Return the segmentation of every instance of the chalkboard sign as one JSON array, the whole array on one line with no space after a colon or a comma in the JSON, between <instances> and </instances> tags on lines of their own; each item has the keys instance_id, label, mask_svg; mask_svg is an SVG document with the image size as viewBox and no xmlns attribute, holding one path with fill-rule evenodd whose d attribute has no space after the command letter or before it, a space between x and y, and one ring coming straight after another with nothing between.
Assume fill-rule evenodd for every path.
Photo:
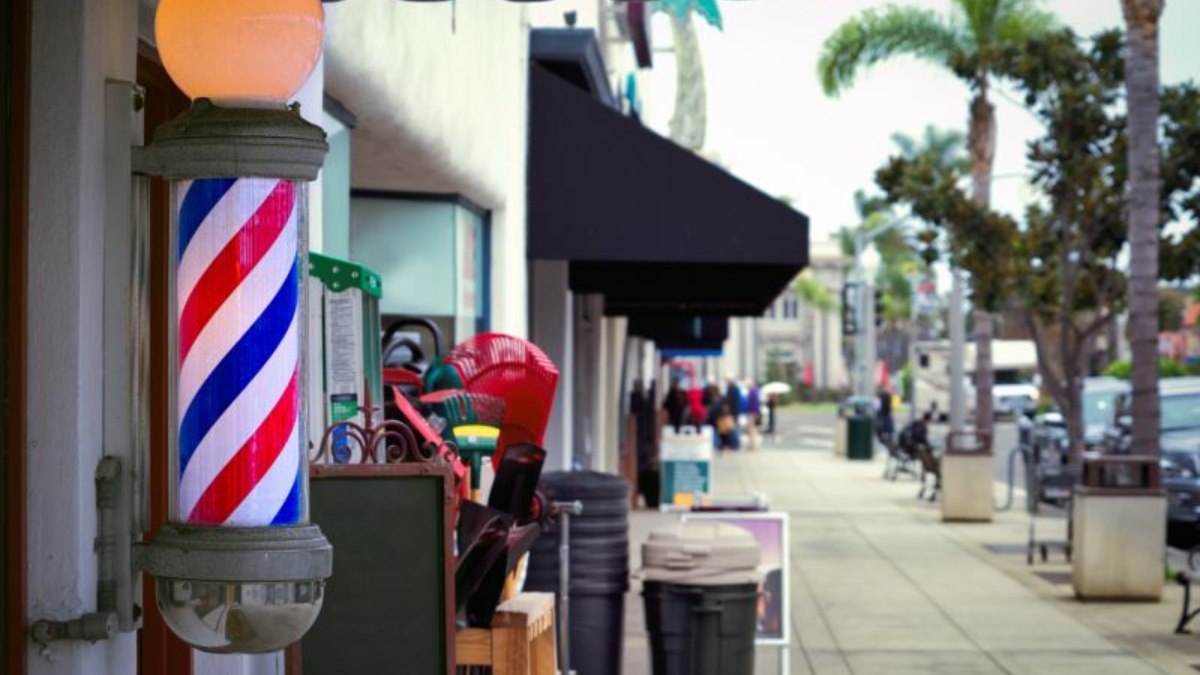
<instances>
[{"instance_id":1,"label":"chalkboard sign","mask_svg":"<svg viewBox=\"0 0 1200 675\"><path fill-rule=\"evenodd\" d=\"M319 619L302 640L299 657L289 664L289 672L307 675L373 675L391 673L446 675L454 672L453 554L451 547L453 473L447 465L405 463L381 465L323 465L311 467L310 500L311 521L319 525L334 547L334 566Z\"/></svg>"}]
</instances>

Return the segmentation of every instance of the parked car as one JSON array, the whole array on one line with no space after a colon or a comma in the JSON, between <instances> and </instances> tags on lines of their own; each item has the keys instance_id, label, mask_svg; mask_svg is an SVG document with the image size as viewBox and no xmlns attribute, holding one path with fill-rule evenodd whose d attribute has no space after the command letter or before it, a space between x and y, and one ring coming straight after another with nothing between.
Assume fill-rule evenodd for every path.
<instances>
[{"instance_id":1,"label":"parked car","mask_svg":"<svg viewBox=\"0 0 1200 675\"><path fill-rule=\"evenodd\" d=\"M1082 392L1082 400L1085 450L1095 450L1103 443L1106 430L1115 426L1117 405L1121 396L1129 393L1129 385L1126 381L1112 377L1093 377L1085 379Z\"/></svg>"},{"instance_id":2,"label":"parked car","mask_svg":"<svg viewBox=\"0 0 1200 675\"><path fill-rule=\"evenodd\" d=\"M1116 409L1119 397L1129 391L1128 382L1112 377L1091 377L1084 380L1082 391L1082 418L1085 451L1098 450L1105 439L1105 432L1116 426ZM1023 444L1044 451L1052 447L1065 453L1068 447L1068 434L1066 422L1061 413L1055 409L1035 415L1031 409L1018 419L1019 438Z\"/></svg>"},{"instance_id":3,"label":"parked car","mask_svg":"<svg viewBox=\"0 0 1200 675\"><path fill-rule=\"evenodd\" d=\"M1200 377L1160 379L1160 448L1163 485L1168 494L1168 526L1195 528L1200 522ZM1130 409L1131 395L1126 393L1118 396L1115 426L1107 435L1106 444L1110 452L1128 453L1131 424Z\"/></svg>"}]
</instances>

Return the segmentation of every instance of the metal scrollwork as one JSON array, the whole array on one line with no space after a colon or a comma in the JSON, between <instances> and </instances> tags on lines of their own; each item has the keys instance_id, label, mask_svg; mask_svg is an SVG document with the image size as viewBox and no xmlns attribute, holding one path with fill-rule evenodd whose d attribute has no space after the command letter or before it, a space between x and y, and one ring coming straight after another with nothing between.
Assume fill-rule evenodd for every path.
<instances>
[{"instance_id":1,"label":"metal scrollwork","mask_svg":"<svg viewBox=\"0 0 1200 675\"><path fill-rule=\"evenodd\" d=\"M437 442L421 439L411 426L401 420L387 419L380 421L383 412L380 407L371 405L369 393L364 405L358 408L365 422L347 421L337 422L327 427L315 449L315 453L310 453L310 464L352 464L419 463L455 461L458 455L457 450L453 443L439 439Z\"/></svg>"}]
</instances>

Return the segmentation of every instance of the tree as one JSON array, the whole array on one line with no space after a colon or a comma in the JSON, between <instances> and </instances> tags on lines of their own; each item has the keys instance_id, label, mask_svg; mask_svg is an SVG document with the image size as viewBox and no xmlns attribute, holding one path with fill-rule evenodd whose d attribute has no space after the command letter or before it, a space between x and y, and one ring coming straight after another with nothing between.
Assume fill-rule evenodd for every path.
<instances>
[{"instance_id":1,"label":"tree","mask_svg":"<svg viewBox=\"0 0 1200 675\"><path fill-rule=\"evenodd\" d=\"M656 6L670 15L676 60L676 87L674 107L669 126L670 138L681 146L697 152L703 148L706 135L707 107L706 86L702 55L692 16L698 14L715 27L722 28L722 19L716 0L659 0Z\"/></svg>"},{"instance_id":2,"label":"tree","mask_svg":"<svg viewBox=\"0 0 1200 675\"><path fill-rule=\"evenodd\" d=\"M850 86L860 71L874 64L899 55L910 55L948 69L974 92L969 107L968 140L973 201L985 210L990 202L990 188L996 136L994 109L989 99L990 86L997 75L997 55L1004 47L1021 47L1030 40L1044 35L1054 27L1054 17L1040 9L1036 0L953 0L953 11L948 17L928 10L890 5L880 10L868 10L842 25L826 40L818 65L818 75L827 94L834 95ZM989 313L981 307L975 313L977 391L990 392L994 380L991 359L992 320ZM991 396L983 395L976 401L976 423L981 432L990 434L993 420Z\"/></svg>"},{"instance_id":3,"label":"tree","mask_svg":"<svg viewBox=\"0 0 1200 675\"><path fill-rule=\"evenodd\" d=\"M826 288L815 278L810 269L806 269L795 279L794 286L799 302L808 305L821 312L832 312L837 306L837 302Z\"/></svg>"},{"instance_id":4,"label":"tree","mask_svg":"<svg viewBox=\"0 0 1200 675\"><path fill-rule=\"evenodd\" d=\"M892 229L876 237L874 243L881 256L882 264L875 285L882 291L883 305L882 321L892 327L904 327L904 335L897 339L896 331L884 331L880 339L892 341L886 349L881 346L881 352L889 352L907 357L907 339L914 338L915 327L909 326L914 292L912 276L927 274L930 261L937 259L936 253L932 255L926 250L936 245L937 232L924 228L914 233L910 227ZM902 132L893 133L892 137L901 157L926 160L934 166L965 171L970 167L964 151L964 135L956 130L941 130L929 124L917 139ZM855 203L861 222L858 226L840 228L838 235L843 253L849 258L854 256L855 230L862 228L869 233L896 220L897 215L886 196L870 195L860 190L854 194Z\"/></svg>"},{"instance_id":5,"label":"tree","mask_svg":"<svg viewBox=\"0 0 1200 675\"><path fill-rule=\"evenodd\" d=\"M1047 133L1030 144L1026 153L1034 184L1045 197L1027 210L1023 226L971 203L959 186L965 177L957 171L940 169L925 161L896 157L877 173L877 181L890 199L911 203L914 213L950 232L951 254L972 275L976 304L994 308L1009 302L1021 312L1037 345L1044 385L1064 412L1075 457L1082 447L1081 383L1095 338L1124 307L1128 289L1120 258L1130 238L1125 222L1131 199L1126 189L1128 170L1126 119L1122 113L1125 46L1121 33L1109 32L1094 37L1085 51L1074 34L1063 30L997 55L997 69L1018 85L1032 111L1042 121ZM1196 217L1200 198L1200 93L1191 84L1164 88L1161 125L1166 131L1160 160L1165 187L1155 228L1156 247L1162 246L1172 271L1185 278L1195 273L1200 262L1177 251L1186 241L1164 235L1168 221Z\"/></svg>"},{"instance_id":6,"label":"tree","mask_svg":"<svg viewBox=\"0 0 1200 675\"><path fill-rule=\"evenodd\" d=\"M1131 381L1133 418L1131 452L1140 455L1158 455L1160 417L1157 370L1157 293L1161 191L1158 134L1159 113L1158 26L1164 4L1164 0L1121 0L1128 36L1128 53L1125 62L1129 137L1128 150L1130 206L1128 212L1128 229L1130 242L1129 331L1133 367Z\"/></svg>"}]
</instances>

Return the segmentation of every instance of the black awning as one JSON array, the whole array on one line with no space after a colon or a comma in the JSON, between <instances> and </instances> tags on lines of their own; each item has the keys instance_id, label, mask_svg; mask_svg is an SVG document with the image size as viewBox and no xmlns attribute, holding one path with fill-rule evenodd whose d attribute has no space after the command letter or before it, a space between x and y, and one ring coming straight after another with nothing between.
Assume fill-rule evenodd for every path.
<instances>
[{"instance_id":1,"label":"black awning","mask_svg":"<svg viewBox=\"0 0 1200 675\"><path fill-rule=\"evenodd\" d=\"M585 91L537 64L531 67L528 178L528 258L570 261L572 290L606 294L610 314L661 309L686 312L737 315L759 315L808 262L808 217L597 101Z\"/></svg>"},{"instance_id":2,"label":"black awning","mask_svg":"<svg viewBox=\"0 0 1200 675\"><path fill-rule=\"evenodd\" d=\"M575 260L569 264L570 289L580 293L603 293L606 299L605 314L618 316L654 312L664 312L672 314L715 314L723 316L754 316L762 314L796 275L797 267L787 265L777 265L658 263Z\"/></svg>"},{"instance_id":3,"label":"black awning","mask_svg":"<svg viewBox=\"0 0 1200 675\"><path fill-rule=\"evenodd\" d=\"M628 325L628 334L654 341L657 348L661 350L720 350L728 337L729 318L725 316L704 315L665 314L630 314Z\"/></svg>"}]
</instances>

